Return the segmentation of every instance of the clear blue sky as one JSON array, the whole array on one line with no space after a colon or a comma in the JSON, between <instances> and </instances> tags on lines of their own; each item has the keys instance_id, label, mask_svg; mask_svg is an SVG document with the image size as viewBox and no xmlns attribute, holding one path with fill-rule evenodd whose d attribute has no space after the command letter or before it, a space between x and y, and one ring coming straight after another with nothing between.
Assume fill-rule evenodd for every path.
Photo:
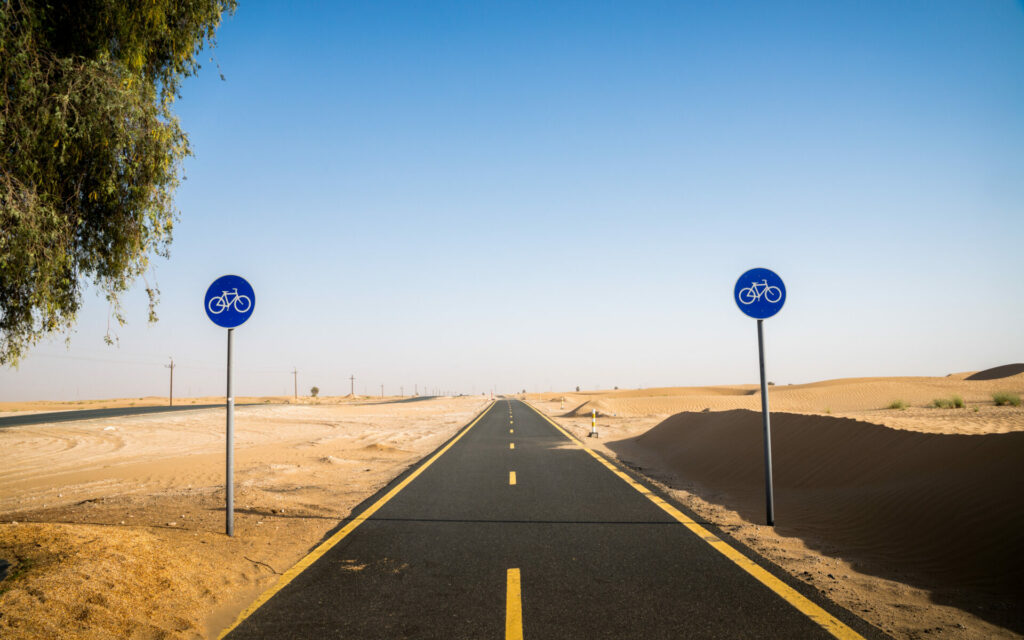
<instances>
[{"instance_id":1,"label":"clear blue sky","mask_svg":"<svg viewBox=\"0 0 1024 640\"><path fill-rule=\"evenodd\" d=\"M124 301L129 321L116 348L103 346L108 309L91 291L68 351L61 339L39 346L18 370L0 370L0 399L64 399L165 394L167 356L176 357L175 394L222 394L225 334L205 317L201 299L209 283L224 272L244 275L257 289L256 314L236 332L238 395L291 393L293 365L303 392L316 383L325 394L346 393L353 372L359 393L430 387L463 392L755 382L757 375L755 323L739 313L731 295L736 277L754 265L780 272L790 289L786 308L766 324L769 378L781 383L863 375L937 375L1024 360L1024 250L1024 9L1014 1L823 2L291 3L244 1L220 29L213 62L186 83L176 110L195 148L176 200L181 213L170 260L156 259L153 276L163 292L159 324L148 326L141 286Z\"/></svg>"}]
</instances>

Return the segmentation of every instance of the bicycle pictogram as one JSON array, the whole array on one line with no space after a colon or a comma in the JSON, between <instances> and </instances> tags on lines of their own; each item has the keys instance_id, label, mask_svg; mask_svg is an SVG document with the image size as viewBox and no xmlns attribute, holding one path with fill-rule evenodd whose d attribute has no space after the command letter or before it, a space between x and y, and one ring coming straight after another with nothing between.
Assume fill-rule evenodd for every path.
<instances>
[{"instance_id":1,"label":"bicycle pictogram","mask_svg":"<svg viewBox=\"0 0 1024 640\"><path fill-rule=\"evenodd\" d=\"M767 279L765 279L760 282L753 281L749 287L741 289L738 294L738 298L741 303L747 305L754 303L764 297L766 302L774 304L782 300L782 292L780 288L776 286L768 284Z\"/></svg>"},{"instance_id":2,"label":"bicycle pictogram","mask_svg":"<svg viewBox=\"0 0 1024 640\"><path fill-rule=\"evenodd\" d=\"M252 306L252 300L247 296L239 293L237 287L230 291L222 291L222 295L210 298L208 305L209 312L212 314L219 314L228 309L233 307L236 312L245 314Z\"/></svg>"}]
</instances>

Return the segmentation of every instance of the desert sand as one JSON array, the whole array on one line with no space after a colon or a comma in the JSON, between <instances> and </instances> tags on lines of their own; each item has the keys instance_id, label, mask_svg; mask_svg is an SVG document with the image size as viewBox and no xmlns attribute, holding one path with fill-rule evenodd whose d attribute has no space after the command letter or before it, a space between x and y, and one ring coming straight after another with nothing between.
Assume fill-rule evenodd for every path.
<instances>
[{"instance_id":1,"label":"desert sand","mask_svg":"<svg viewBox=\"0 0 1024 640\"><path fill-rule=\"evenodd\" d=\"M777 527L764 527L759 389L754 385L540 394L527 397L590 445L638 471L709 522L896 638L1014 638L1024 630L1021 545L1024 486L1016 470L1024 459L1024 407L994 406L992 394L1001 390L1024 395L1024 371L1000 376L966 373L937 378L861 378L772 387ZM0 429L0 558L10 563L8 578L0 582L0 636L7 638L212 638L261 592L377 490L442 443L488 404L485 398L302 400L300 404L263 403L238 408L236 420L236 537L223 535L223 409L209 409ZM0 407L7 414L162 402L157 398L97 402L85 406L51 403ZM933 399L963 398L965 408L932 408ZM584 437L597 410L600 439ZM898 399L905 409L887 408Z\"/></svg>"},{"instance_id":2,"label":"desert sand","mask_svg":"<svg viewBox=\"0 0 1024 640\"><path fill-rule=\"evenodd\" d=\"M343 399L303 400L303 404L243 406L236 409L235 538L224 536L224 409L209 409L0 429L0 558L9 563L9 577L0 583L0 638L213 638L268 585L312 548L355 507L454 434L489 403L482 397L363 400ZM11 409L46 411L84 408L51 404L43 407L7 407ZM106 401L105 406L124 406L136 401Z\"/></svg>"},{"instance_id":3,"label":"desert sand","mask_svg":"<svg viewBox=\"0 0 1024 640\"><path fill-rule=\"evenodd\" d=\"M1024 598L1024 506L1024 406L994 406L992 394L1002 390L1024 395L1024 374L1009 368L1007 377L969 379L973 372L937 378L860 378L771 388L776 527L766 527L760 394L757 385L536 395L528 399L597 449L648 477L698 514L802 580L897 638L967 638L1022 637L1024 616L1018 609ZM933 408L933 400L961 396L965 408ZM586 438L595 409L598 414L599 439ZM896 399L909 405L904 409L887 409Z\"/></svg>"}]
</instances>

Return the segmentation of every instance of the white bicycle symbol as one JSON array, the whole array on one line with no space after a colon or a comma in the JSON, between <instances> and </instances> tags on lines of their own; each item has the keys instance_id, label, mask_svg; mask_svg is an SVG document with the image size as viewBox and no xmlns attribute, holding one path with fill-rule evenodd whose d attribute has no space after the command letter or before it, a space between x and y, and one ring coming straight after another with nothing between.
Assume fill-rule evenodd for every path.
<instances>
[{"instance_id":1,"label":"white bicycle symbol","mask_svg":"<svg viewBox=\"0 0 1024 640\"><path fill-rule=\"evenodd\" d=\"M235 288L231 291L222 291L222 295L217 297L211 298L208 304L209 311L213 314L219 314L232 307L239 313L246 313L252 307L252 302L249 297L238 293L237 288Z\"/></svg>"},{"instance_id":2,"label":"white bicycle symbol","mask_svg":"<svg viewBox=\"0 0 1024 640\"><path fill-rule=\"evenodd\" d=\"M740 290L738 297L740 302L745 305L749 305L758 300L763 296L766 301L770 303L778 303L782 298L782 292L779 287L768 285L766 278L760 282L752 282L751 286Z\"/></svg>"}]
</instances>

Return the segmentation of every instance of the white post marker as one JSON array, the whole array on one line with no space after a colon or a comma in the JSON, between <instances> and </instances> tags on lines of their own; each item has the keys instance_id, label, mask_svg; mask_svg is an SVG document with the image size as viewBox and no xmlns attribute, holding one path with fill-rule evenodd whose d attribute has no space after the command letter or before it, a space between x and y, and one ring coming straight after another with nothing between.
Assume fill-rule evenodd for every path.
<instances>
[{"instance_id":1,"label":"white post marker","mask_svg":"<svg viewBox=\"0 0 1024 640\"><path fill-rule=\"evenodd\" d=\"M209 318L217 325L227 329L227 354L226 413L226 471L225 490L226 496L225 523L226 535L233 536L234 529L233 516L233 472L234 468L233 445L234 415L234 398L232 384L233 338L234 328L244 323L252 314L255 304L255 296L252 286L243 278L233 275L225 275L215 280L208 289L204 298L204 308Z\"/></svg>"},{"instance_id":2,"label":"white post marker","mask_svg":"<svg viewBox=\"0 0 1024 640\"><path fill-rule=\"evenodd\" d=\"M739 308L744 314L757 319L758 344L762 414L763 421L767 524L774 527L774 509L769 405L765 371L763 328L763 320L773 316L782 308L786 299L786 289L781 278L771 270L760 268L754 268L741 275L734 288L734 297Z\"/></svg>"},{"instance_id":3,"label":"white post marker","mask_svg":"<svg viewBox=\"0 0 1024 640\"><path fill-rule=\"evenodd\" d=\"M592 409L592 429L588 436L589 437L599 437L596 427L596 409Z\"/></svg>"}]
</instances>

